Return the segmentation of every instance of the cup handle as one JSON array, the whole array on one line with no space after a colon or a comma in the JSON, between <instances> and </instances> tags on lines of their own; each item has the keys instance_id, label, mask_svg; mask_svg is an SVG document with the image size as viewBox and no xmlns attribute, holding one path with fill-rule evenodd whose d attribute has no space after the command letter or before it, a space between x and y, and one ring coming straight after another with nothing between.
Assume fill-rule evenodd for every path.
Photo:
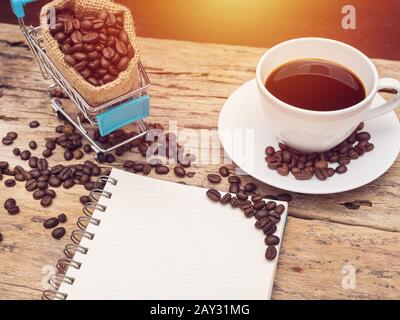
<instances>
[{"instance_id":1,"label":"cup handle","mask_svg":"<svg viewBox=\"0 0 400 320\"><path fill-rule=\"evenodd\" d=\"M391 101L384 104L380 106L370 109L367 114L365 120L369 120L383 115L391 111L400 106L400 81L397 80L392 78L384 78L379 80L378 85L378 91L384 89L389 89L397 91L396 97Z\"/></svg>"}]
</instances>

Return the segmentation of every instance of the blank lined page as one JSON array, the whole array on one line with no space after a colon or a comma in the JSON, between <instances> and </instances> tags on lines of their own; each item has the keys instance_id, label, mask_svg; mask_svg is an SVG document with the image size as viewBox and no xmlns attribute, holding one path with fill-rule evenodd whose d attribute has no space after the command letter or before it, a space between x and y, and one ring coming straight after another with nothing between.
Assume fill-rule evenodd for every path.
<instances>
[{"instance_id":1,"label":"blank lined page","mask_svg":"<svg viewBox=\"0 0 400 320\"><path fill-rule=\"evenodd\" d=\"M108 183L105 189L113 194L111 199L102 198L99 202L107 207L106 213L95 211L94 217L101 220L100 226L89 226L88 231L96 234L93 240L83 240L81 245L89 248L87 255L76 253L74 260L82 262L82 267L78 270L69 268L67 275L76 279L73 285L62 284L59 291L68 294L68 299L170 299L175 300L214 299L270 299L277 262L270 262L265 259L264 233L254 227L255 219L247 219L241 210L211 202L206 196L206 189L182 185L141 176L114 169L110 175L118 181L116 187ZM277 234L281 239L287 214L286 210L278 227Z\"/></svg>"}]
</instances>

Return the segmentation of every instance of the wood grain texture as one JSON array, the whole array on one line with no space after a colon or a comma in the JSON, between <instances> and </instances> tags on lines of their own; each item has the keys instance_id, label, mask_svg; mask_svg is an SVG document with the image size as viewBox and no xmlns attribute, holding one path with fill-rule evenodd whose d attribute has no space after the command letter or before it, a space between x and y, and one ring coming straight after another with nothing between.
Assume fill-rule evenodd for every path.
<instances>
[{"instance_id":1,"label":"wood grain texture","mask_svg":"<svg viewBox=\"0 0 400 320\"><path fill-rule=\"evenodd\" d=\"M400 216L398 212L400 193L400 164L398 160L393 167L381 178L362 188L338 195L314 196L295 194L290 209L290 215L280 259L273 297L277 299L391 299L400 298ZM150 91L153 107L150 122L159 122L167 127L170 120L176 121L180 132L184 129L194 129L193 133L200 134L201 130L216 129L219 112L226 98L241 84L253 78L257 61L266 49L141 38L140 42L142 59L153 84ZM0 182L0 231L5 239L0 245L0 299L37 299L41 297L42 280L46 273L45 266L53 266L62 255L62 249L69 241L67 237L60 241L52 239L49 232L43 228L42 221L63 212L68 215L67 230L69 234L75 227L75 221L81 214L82 207L78 200L85 192L81 186L69 190L59 189L57 198L51 208L44 209L26 192L22 183L18 183L17 188L7 189ZM29 140L36 140L40 146L33 154L39 156L44 146L45 138L55 136L54 129L60 123L53 115L46 92L48 84L43 78L17 27L0 23L0 133L0 138L10 131L16 131L19 135L13 146L7 147L0 144L0 160L9 161L11 165L28 165L12 154L13 147L28 149ZM189 170L196 172L195 178L183 180L190 185L208 187L207 174L217 172L219 165L207 165L198 163ZM374 60L382 77L399 77L400 62L379 60ZM347 265L353 265L357 271L356 290L346 290L342 288L342 268ZM21 207L21 215L8 216L1 205L10 196L15 197ZM216 152L218 159L222 156L218 143L218 139L215 135L208 145L200 145L200 152L207 155ZM342 204L357 200L367 200L372 202L372 207L363 206L358 210L349 210ZM278 194L282 192L257 181L260 191L269 194ZM126 159L140 159L138 152L134 151L117 160L116 168ZM58 148L56 153L50 160L50 164L63 163L62 154ZM30 129L28 124L33 118L42 124L38 129ZM180 180L171 173L167 176L159 178L175 181ZM228 185L225 180L219 188L226 190ZM245 181L255 181L250 177L244 177Z\"/></svg>"}]
</instances>

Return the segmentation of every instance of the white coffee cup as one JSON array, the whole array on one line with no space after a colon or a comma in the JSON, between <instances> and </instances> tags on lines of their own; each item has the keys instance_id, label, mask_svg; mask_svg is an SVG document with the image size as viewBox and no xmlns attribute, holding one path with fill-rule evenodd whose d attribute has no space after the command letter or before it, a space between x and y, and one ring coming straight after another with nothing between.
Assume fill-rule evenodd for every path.
<instances>
[{"instance_id":1,"label":"white coffee cup","mask_svg":"<svg viewBox=\"0 0 400 320\"><path fill-rule=\"evenodd\" d=\"M320 152L329 150L342 142L351 135L360 123L366 120L381 116L393 110L400 105L400 81L389 78L379 79L378 73L375 66L368 57L358 50L344 43L333 40L321 38L299 38L282 43L268 50L262 57L257 66L256 78L261 100L267 119L266 123L276 135L278 139L291 147L304 152ZM339 64L347 68L360 78L366 90L367 97L361 102L349 108L335 111L310 111L292 106L280 100L271 94L265 87L265 83L270 73L283 64L293 61L314 58L328 60ZM382 89L393 89L397 91L397 95L393 100L378 107L371 108L371 104L377 92Z\"/></svg>"}]
</instances>

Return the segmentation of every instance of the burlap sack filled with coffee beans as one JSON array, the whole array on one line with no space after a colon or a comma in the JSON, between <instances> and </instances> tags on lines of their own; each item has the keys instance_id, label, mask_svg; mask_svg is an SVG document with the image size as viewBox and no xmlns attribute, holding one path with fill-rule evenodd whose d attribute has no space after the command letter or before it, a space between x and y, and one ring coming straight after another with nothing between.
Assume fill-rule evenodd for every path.
<instances>
[{"instance_id":1,"label":"burlap sack filled with coffee beans","mask_svg":"<svg viewBox=\"0 0 400 320\"><path fill-rule=\"evenodd\" d=\"M138 70L139 52L137 45L133 19L129 9L110 0L54 0L43 7L40 16L40 20L42 31L43 45L49 57L73 88L77 90L90 106L96 106L108 101L114 99L140 87L140 79ZM125 71L120 72L116 78L110 82L96 86L87 81L82 75L65 61L65 54L61 51L59 43L54 37L54 29L52 34L49 22L49 13L53 10L50 8L55 8L57 13L65 9L70 9L77 13L83 17L87 14L93 16L98 15L101 10L114 14L121 14L123 18L123 27L128 37L133 50L131 56L133 55Z\"/></svg>"}]
</instances>

